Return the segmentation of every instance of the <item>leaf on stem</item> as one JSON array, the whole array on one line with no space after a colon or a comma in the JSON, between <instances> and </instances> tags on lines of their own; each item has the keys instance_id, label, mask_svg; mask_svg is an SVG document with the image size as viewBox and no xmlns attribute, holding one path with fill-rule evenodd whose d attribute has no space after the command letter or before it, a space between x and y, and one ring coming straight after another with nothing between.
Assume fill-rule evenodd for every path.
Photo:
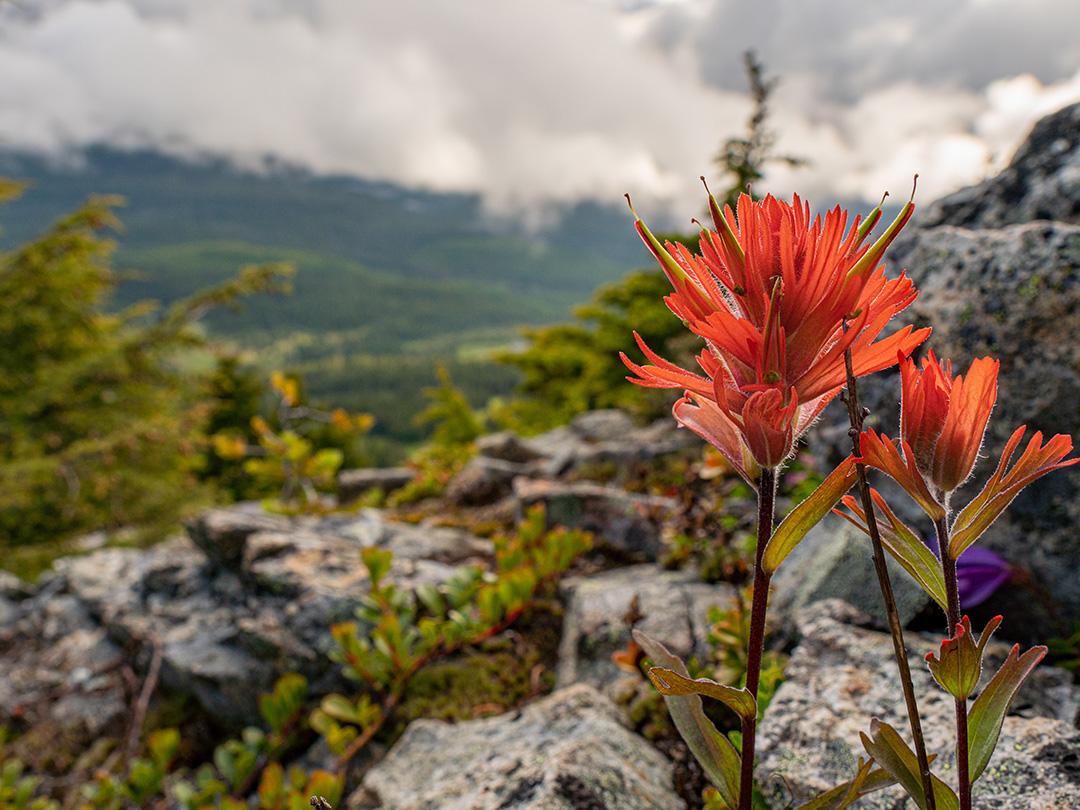
<instances>
[{"instance_id":1,"label":"leaf on stem","mask_svg":"<svg viewBox=\"0 0 1080 810\"><path fill-rule=\"evenodd\" d=\"M839 785L799 806L796 810L843 810L859 799L873 792L896 784L896 780L882 768L872 769L874 759L865 760L860 757L855 778Z\"/></svg>"},{"instance_id":2,"label":"leaf on stem","mask_svg":"<svg viewBox=\"0 0 1080 810\"><path fill-rule=\"evenodd\" d=\"M883 514L889 525L878 522L879 535L883 546L943 609L947 611L947 600L944 579L940 562L924 542L894 514L877 490L871 490L871 496L877 509ZM865 512L853 496L846 496L842 502L855 516L839 510L833 510L869 535Z\"/></svg>"},{"instance_id":3,"label":"leaf on stem","mask_svg":"<svg viewBox=\"0 0 1080 810\"><path fill-rule=\"evenodd\" d=\"M668 710L680 734L728 806L733 808L739 806L741 775L741 758L728 738L719 732L704 713L700 697L697 693L678 696L664 696ZM633 637L652 662L689 680L689 674L681 660L672 654L659 642L639 630L634 630Z\"/></svg>"},{"instance_id":4,"label":"leaf on stem","mask_svg":"<svg viewBox=\"0 0 1080 810\"><path fill-rule=\"evenodd\" d=\"M927 810L927 798L924 791L917 756L906 744L895 729L875 717L871 722L869 738L864 732L860 734L864 748L905 790L921 810ZM957 796L942 780L931 774L936 810L959 810L959 802Z\"/></svg>"},{"instance_id":5,"label":"leaf on stem","mask_svg":"<svg viewBox=\"0 0 1080 810\"><path fill-rule=\"evenodd\" d=\"M795 507L777 528L768 542L763 555L762 564L765 571L771 575L806 535L825 515L829 513L854 482L856 477L854 461L850 455L828 476L808 498Z\"/></svg>"},{"instance_id":6,"label":"leaf on stem","mask_svg":"<svg viewBox=\"0 0 1080 810\"><path fill-rule=\"evenodd\" d=\"M997 742L1005 715L1017 691L1026 678L1047 652L1046 646L1037 646L1018 656L1019 645L1014 645L1003 665L975 701L969 713L968 721L969 737L969 773L972 784L979 777L989 762Z\"/></svg>"},{"instance_id":7,"label":"leaf on stem","mask_svg":"<svg viewBox=\"0 0 1080 810\"><path fill-rule=\"evenodd\" d=\"M942 641L937 658L933 652L926 654L926 662L933 677L942 688L956 699L965 700L975 689L981 676L983 652L986 644L1003 619L999 615L988 623L977 642L974 641L968 616L964 616L956 628L956 636Z\"/></svg>"},{"instance_id":8,"label":"leaf on stem","mask_svg":"<svg viewBox=\"0 0 1080 810\"><path fill-rule=\"evenodd\" d=\"M756 700L746 688L739 689L717 683L709 679L689 679L668 668L654 666L649 671L648 676L658 690L665 696L682 696L694 694L706 696L719 700L744 718L756 717Z\"/></svg>"},{"instance_id":9,"label":"leaf on stem","mask_svg":"<svg viewBox=\"0 0 1080 810\"><path fill-rule=\"evenodd\" d=\"M1072 439L1066 435L1056 435L1043 445L1041 431L1034 434L1024 452L1013 467L1006 472L1007 463L1018 446L1026 428L1022 426L1015 431L1007 443L997 469L979 494L959 513L950 530L949 554L955 561L993 523L1024 487L1043 475L1057 468L1076 464L1080 459L1061 460L1072 451Z\"/></svg>"}]
</instances>

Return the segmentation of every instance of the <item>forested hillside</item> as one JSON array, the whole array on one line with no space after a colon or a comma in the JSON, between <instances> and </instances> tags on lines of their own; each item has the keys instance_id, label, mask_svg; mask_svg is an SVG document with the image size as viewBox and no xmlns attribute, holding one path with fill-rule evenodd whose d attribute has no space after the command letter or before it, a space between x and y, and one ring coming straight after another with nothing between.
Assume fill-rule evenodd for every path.
<instances>
[{"instance_id":1,"label":"forested hillside","mask_svg":"<svg viewBox=\"0 0 1080 810\"><path fill-rule=\"evenodd\" d=\"M583 204L554 218L554 225L538 232L486 214L476 196L427 193L353 178L322 178L288 167L270 166L259 172L240 171L221 161L185 162L156 154L95 148L68 165L54 165L39 157L0 152L0 173L30 181L22 200L4 210L0 248L23 243L93 194L117 194L125 197L115 265L124 275L111 304L118 309L145 298L169 303L233 276L240 265L285 261L296 267L292 295L253 299L241 313L215 312L204 322L211 335L232 340L262 369L289 368L303 373L311 397L376 415L375 432L405 443L423 435L412 419L424 406L419 390L436 382L435 366L445 364L457 384L478 404L512 389L518 372L491 363L491 352L517 341L522 326L562 321L600 285L620 279L630 268L648 262L623 208Z\"/></svg>"}]
</instances>

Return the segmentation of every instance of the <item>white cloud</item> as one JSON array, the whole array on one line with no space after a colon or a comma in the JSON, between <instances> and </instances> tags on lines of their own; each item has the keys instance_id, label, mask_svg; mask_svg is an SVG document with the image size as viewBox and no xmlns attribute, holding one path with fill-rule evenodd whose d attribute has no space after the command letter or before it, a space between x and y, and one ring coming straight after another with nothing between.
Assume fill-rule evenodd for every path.
<instances>
[{"instance_id":1,"label":"white cloud","mask_svg":"<svg viewBox=\"0 0 1080 810\"><path fill-rule=\"evenodd\" d=\"M700 210L699 174L715 172L711 160L723 139L742 130L749 107L741 71L741 51L757 47L770 72L784 78L772 107L781 150L812 158L812 168L770 170L769 190L875 201L883 189L904 194L918 171L924 201L982 177L992 161L1001 164L1037 117L1080 97L1080 5L1073 0L1034 0L1022 5L998 0L911 0L902 7L846 0L546 0L538 2L487 0L42 0L34 5L6 4L0 9L0 137L6 145L56 151L95 142L158 147L177 154L221 153L253 166L268 154L324 172L343 172L443 190L483 191L492 210L515 210L592 197L614 202L628 190L641 208L664 205L686 217Z\"/></svg>"}]
</instances>

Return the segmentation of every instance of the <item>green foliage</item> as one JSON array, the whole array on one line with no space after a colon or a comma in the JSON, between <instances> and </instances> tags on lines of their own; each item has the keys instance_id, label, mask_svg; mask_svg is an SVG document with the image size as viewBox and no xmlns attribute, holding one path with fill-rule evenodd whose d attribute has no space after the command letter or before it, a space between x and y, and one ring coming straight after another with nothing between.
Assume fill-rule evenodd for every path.
<instances>
[{"instance_id":1,"label":"green foliage","mask_svg":"<svg viewBox=\"0 0 1080 810\"><path fill-rule=\"evenodd\" d=\"M1068 626L1069 636L1057 637L1047 640L1046 644L1053 665L1074 672L1080 669L1080 621L1072 620Z\"/></svg>"},{"instance_id":2,"label":"green foliage","mask_svg":"<svg viewBox=\"0 0 1080 810\"><path fill-rule=\"evenodd\" d=\"M437 445L449 447L469 444L486 432L483 418L474 412L464 394L454 386L449 373L444 365L440 365L436 368L440 386L427 388L421 391L430 404L416 419L420 424L433 424L434 428L431 435L431 441Z\"/></svg>"},{"instance_id":3,"label":"green foliage","mask_svg":"<svg viewBox=\"0 0 1080 810\"><path fill-rule=\"evenodd\" d=\"M280 491L277 498L267 502L267 507L275 511L292 513L324 511L328 506L318 493L333 488L336 474L344 459L344 452L338 447L317 447L314 441L306 436L313 426L321 423L331 426L341 435L347 436L368 431L374 422L370 415L351 415L339 408L330 413L300 404L300 385L298 380L275 371L271 376L271 389L278 399L275 415L279 426L276 431L262 416L253 416L250 423L258 444L249 446L244 437L230 432L216 433L213 438L215 453L223 459L232 460L247 457L242 469L259 486L275 485Z\"/></svg>"},{"instance_id":4,"label":"green foliage","mask_svg":"<svg viewBox=\"0 0 1080 810\"><path fill-rule=\"evenodd\" d=\"M492 414L497 422L523 433L536 433L565 422L578 413L597 408L619 408L653 418L669 410L672 399L671 393L625 384L628 371L618 355L624 350L635 362L646 362L639 349L627 347L627 336L635 330L655 352L673 361L693 362L689 357L700 344L668 309L663 300L671 286L661 271L636 271L620 283L599 289L588 304L575 310L578 323L525 331L532 344L522 353L497 355L498 361L518 368L525 375L518 389L521 395Z\"/></svg>"},{"instance_id":5,"label":"green foliage","mask_svg":"<svg viewBox=\"0 0 1080 810\"><path fill-rule=\"evenodd\" d=\"M330 630L339 647L333 656L343 664L345 676L363 682L380 701L377 707L364 695L354 699L338 695L326 697L310 721L345 762L373 736L405 695L408 686L421 667L456 650L488 639L510 626L533 602L542 588L564 572L592 543L588 534L560 529L547 530L542 507L533 509L517 532L495 539L496 571L488 576L478 567L460 568L441 586L423 585L410 592L383 581L393 562L390 551L367 547L361 554L371 580L371 590L356 613L358 622L335 625Z\"/></svg>"},{"instance_id":6,"label":"green foliage","mask_svg":"<svg viewBox=\"0 0 1080 810\"><path fill-rule=\"evenodd\" d=\"M41 780L37 776L23 775L23 764L18 760L4 758L0 750L0 810L58 810L58 803L36 793Z\"/></svg>"},{"instance_id":7,"label":"green foliage","mask_svg":"<svg viewBox=\"0 0 1080 810\"><path fill-rule=\"evenodd\" d=\"M734 605L725 611L714 605L709 609L708 620L711 625L707 638L713 650L713 661L715 665L715 679L724 685L745 685L751 618L751 587L742 592L737 592ZM781 653L768 651L763 654L757 700L759 718L764 713L776 691L783 682L783 668L787 658Z\"/></svg>"},{"instance_id":8,"label":"green foliage","mask_svg":"<svg viewBox=\"0 0 1080 810\"><path fill-rule=\"evenodd\" d=\"M439 366L436 372L441 385L424 389L423 393L429 404L416 418L417 423L433 425L431 441L414 454L408 463L416 472L410 483L391 494L387 501L388 506L396 507L440 495L447 484L465 465L474 453L472 442L486 431L485 416L474 411L464 393L454 386L449 373L444 366Z\"/></svg>"},{"instance_id":9,"label":"green foliage","mask_svg":"<svg viewBox=\"0 0 1080 810\"><path fill-rule=\"evenodd\" d=\"M0 295L6 304L0 314L0 403L5 417L0 426L0 546L19 546L94 529L168 523L202 494L195 476L206 415L199 376L184 367L203 342L190 325L208 310L255 291L281 288L282 267L245 268L236 279L174 304L162 313L146 302L113 315L105 314L102 302L117 280L109 261L113 246L100 232L117 224L110 211L117 199L95 198L35 240L0 256Z\"/></svg>"}]
</instances>

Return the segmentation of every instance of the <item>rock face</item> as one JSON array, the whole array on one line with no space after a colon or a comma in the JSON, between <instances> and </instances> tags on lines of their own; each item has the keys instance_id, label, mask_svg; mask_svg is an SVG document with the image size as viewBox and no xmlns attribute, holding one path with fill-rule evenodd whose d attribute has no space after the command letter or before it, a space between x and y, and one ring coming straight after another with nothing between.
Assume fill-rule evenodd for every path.
<instances>
[{"instance_id":1,"label":"rock face","mask_svg":"<svg viewBox=\"0 0 1080 810\"><path fill-rule=\"evenodd\" d=\"M877 577L872 559L872 548L868 536L847 521L835 515L829 515L811 530L782 564L772 582L773 591L770 606L774 624L779 630L790 624L793 616L808 605L828 598L839 598L869 615L875 626L885 630L888 626ZM888 563L900 620L905 625L930 603L932 598L890 557Z\"/></svg>"},{"instance_id":2,"label":"rock face","mask_svg":"<svg viewBox=\"0 0 1080 810\"><path fill-rule=\"evenodd\" d=\"M802 638L785 671L786 678L769 707L759 733L761 755L759 778L775 809L797 804L853 776L857 757L863 754L858 732L867 730L872 716L889 723L910 741L902 696L896 677L890 637L856 626L868 617L839 601L817 603L798 618ZM1041 666L1017 696L1011 716L1007 717L994 757L974 788L975 805L986 810L1070 808L1080 806L1080 784L1075 767L1080 755L1080 734L1074 724L1080 696L1066 672ZM929 752L940 755L934 772L954 783L953 746L954 711L952 699L934 684L921 658L940 642L908 633L910 664ZM900 810L915 808L895 787L862 800L860 807ZM994 649L998 661L1006 654L1003 644ZM996 669L996 662L984 672L984 684Z\"/></svg>"},{"instance_id":3,"label":"rock face","mask_svg":"<svg viewBox=\"0 0 1080 810\"><path fill-rule=\"evenodd\" d=\"M597 544L609 551L635 560L655 560L660 550L662 525L674 506L674 502L666 498L628 493L623 488L583 483L565 483L519 478L514 482L514 494L523 510L538 504L544 505L547 525L582 529L593 533Z\"/></svg>"},{"instance_id":4,"label":"rock face","mask_svg":"<svg viewBox=\"0 0 1080 810\"><path fill-rule=\"evenodd\" d=\"M1080 223L1080 105L1074 105L1040 121L1005 173L933 204L902 233L885 257L891 274L906 270L921 294L896 321L934 327L926 347L953 361L954 373L965 373L974 358L991 355L1001 360L998 398L973 479L953 497L957 507L968 503L993 471L1007 438L1022 424L1030 426L1024 442L1036 431L1080 436ZM1080 618L1080 535L1074 530L1080 515L1080 469L1057 470L1024 491L980 542L1028 573L1039 593L1016 594L1015 603L1031 605L1039 615L1023 616L1019 622L1039 632L1047 630L1046 608L1038 604L1051 598L1061 619ZM860 399L873 413L870 425L894 438L897 434L899 374L877 374L860 382ZM837 460L850 452L846 420L835 410L818 432L814 451ZM933 531L906 495L889 493L887 484L881 487L894 509L926 535Z\"/></svg>"},{"instance_id":5,"label":"rock face","mask_svg":"<svg viewBox=\"0 0 1080 810\"><path fill-rule=\"evenodd\" d=\"M611 702L589 687L578 685L556 693L515 713L454 725L432 720L415 720L384 760L366 774L362 790L367 794L349 798L349 806L373 803L379 807L397 810L506 810L510 808L557 810L600 810L617 807L626 810L669 810L685 806L671 790L671 764L645 741L628 730L619 711Z\"/></svg>"},{"instance_id":6,"label":"rock face","mask_svg":"<svg viewBox=\"0 0 1080 810\"><path fill-rule=\"evenodd\" d=\"M1040 120L1003 173L983 183L961 190L934 203L918 217L917 224L925 229L946 224L967 228L985 229L1038 220L1050 220L1080 224L1080 104L1074 104Z\"/></svg>"},{"instance_id":7,"label":"rock face","mask_svg":"<svg viewBox=\"0 0 1080 810\"><path fill-rule=\"evenodd\" d=\"M694 570L665 571L654 565L635 565L606 572L591 577L567 579L561 586L566 608L557 675L557 686L586 683L610 695L621 676L611 657L613 653L627 648L630 634L625 617L634 605L642 618L634 626L662 641L669 650L685 660L694 654L704 659L709 653L707 616L711 605L730 608L735 597L735 587L726 584L712 585L699 581Z\"/></svg>"},{"instance_id":8,"label":"rock face","mask_svg":"<svg viewBox=\"0 0 1080 810\"><path fill-rule=\"evenodd\" d=\"M150 550L106 549L84 556L56 561L57 585L101 637L140 651L145 659L155 642L162 648L162 682L181 692L194 694L206 710L229 723L243 724L258 721L256 699L284 672L299 671L320 691L319 678L332 676L327 655L334 645L329 635L330 624L349 620L368 588L367 574L359 559L359 549L373 544L395 552L389 578L403 587L446 581L458 566L491 554L491 543L457 530L419 527L386 521L373 509L358 514L287 520L267 517L266 530L247 532L229 556L240 560L224 568L188 539L178 538ZM242 507L239 515L230 517L215 509L213 526L251 525Z\"/></svg>"}]
</instances>

